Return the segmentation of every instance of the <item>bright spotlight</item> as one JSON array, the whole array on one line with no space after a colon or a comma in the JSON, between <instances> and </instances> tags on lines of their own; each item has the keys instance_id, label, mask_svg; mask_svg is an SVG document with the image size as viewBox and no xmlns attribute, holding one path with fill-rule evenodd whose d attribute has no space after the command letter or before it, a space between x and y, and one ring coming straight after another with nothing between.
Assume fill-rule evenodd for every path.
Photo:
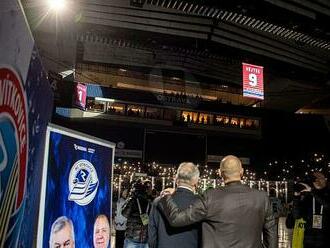
<instances>
[{"instance_id":1,"label":"bright spotlight","mask_svg":"<svg viewBox=\"0 0 330 248\"><path fill-rule=\"evenodd\" d=\"M50 9L52 9L56 11L58 11L64 9L66 2L65 0L48 0L48 2Z\"/></svg>"}]
</instances>

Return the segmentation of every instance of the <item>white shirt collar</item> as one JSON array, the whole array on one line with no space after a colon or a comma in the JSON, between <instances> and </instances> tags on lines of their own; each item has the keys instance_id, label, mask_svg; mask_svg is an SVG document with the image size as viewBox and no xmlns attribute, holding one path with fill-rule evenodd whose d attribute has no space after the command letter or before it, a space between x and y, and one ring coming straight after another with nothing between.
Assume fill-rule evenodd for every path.
<instances>
[{"instance_id":1,"label":"white shirt collar","mask_svg":"<svg viewBox=\"0 0 330 248\"><path fill-rule=\"evenodd\" d=\"M181 188L186 189L194 193L194 190L193 192L192 188L185 186L179 186L176 188Z\"/></svg>"}]
</instances>

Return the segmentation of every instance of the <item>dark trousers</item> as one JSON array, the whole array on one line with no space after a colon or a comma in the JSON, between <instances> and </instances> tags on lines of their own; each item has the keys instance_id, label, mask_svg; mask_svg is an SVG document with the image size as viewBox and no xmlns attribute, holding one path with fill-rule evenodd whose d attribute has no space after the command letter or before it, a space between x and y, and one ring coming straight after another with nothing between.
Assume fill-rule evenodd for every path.
<instances>
[{"instance_id":1,"label":"dark trousers","mask_svg":"<svg viewBox=\"0 0 330 248\"><path fill-rule=\"evenodd\" d=\"M116 230L116 240L115 245L116 243L116 248L123 248L124 244L125 236L125 230L121 231L122 230Z\"/></svg>"}]
</instances>

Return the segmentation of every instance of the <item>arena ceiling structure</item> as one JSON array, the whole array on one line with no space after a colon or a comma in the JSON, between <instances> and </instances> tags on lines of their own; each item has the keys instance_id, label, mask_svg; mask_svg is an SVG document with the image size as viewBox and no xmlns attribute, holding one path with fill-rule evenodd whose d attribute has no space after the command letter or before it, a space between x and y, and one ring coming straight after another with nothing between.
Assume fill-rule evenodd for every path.
<instances>
[{"instance_id":1,"label":"arena ceiling structure","mask_svg":"<svg viewBox=\"0 0 330 248\"><path fill-rule=\"evenodd\" d=\"M65 5L61 10L52 12L45 0L24 0L23 4L38 47L47 69L55 72L78 71L77 67L86 68L79 71L81 80L93 82L103 81L101 74L114 73L110 68L118 68L121 72L136 71L141 78L146 77L152 73L157 74L160 70L167 73L169 80L215 86L217 90L225 92L231 89L239 95L242 84L242 62L264 66L265 82L265 99L261 105L267 108L296 112L307 106L310 112L319 106L319 102L327 103L330 95L330 10L330 2L326 0L235 0L229 1L207 0L62 0ZM322 108L329 109L330 105L323 104ZM246 101L245 105L254 104Z\"/></svg>"}]
</instances>

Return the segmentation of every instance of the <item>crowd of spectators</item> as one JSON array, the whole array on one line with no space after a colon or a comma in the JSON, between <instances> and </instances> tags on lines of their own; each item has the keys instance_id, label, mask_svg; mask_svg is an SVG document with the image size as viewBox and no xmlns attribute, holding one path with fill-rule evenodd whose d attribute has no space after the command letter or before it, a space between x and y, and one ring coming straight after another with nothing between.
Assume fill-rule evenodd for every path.
<instances>
[{"instance_id":1,"label":"crowd of spectators","mask_svg":"<svg viewBox=\"0 0 330 248\"><path fill-rule=\"evenodd\" d=\"M255 119L225 115L221 115L204 112L195 112L165 108L161 108L139 105L135 105L124 103L107 104L94 101L88 101L87 110L91 111L104 112L111 115L116 115L148 119L172 121L179 123L189 123L201 125L207 125L228 128L248 129L255 130L260 128L259 120ZM177 93L167 93L162 95L162 99L166 99L166 101L175 102L185 101L188 99L202 100L198 95L193 97Z\"/></svg>"},{"instance_id":2,"label":"crowd of spectators","mask_svg":"<svg viewBox=\"0 0 330 248\"><path fill-rule=\"evenodd\" d=\"M184 111L180 117L180 121L183 122L197 124L210 125L223 127L240 128L247 129L251 129L255 130L255 129L259 128L258 121L256 120L251 119L247 118L239 118L228 116L220 116L208 114L200 113L200 117L195 117L189 114L185 114ZM193 114L197 115L197 112Z\"/></svg>"},{"instance_id":3,"label":"crowd of spectators","mask_svg":"<svg viewBox=\"0 0 330 248\"><path fill-rule=\"evenodd\" d=\"M176 242L181 239L189 236L191 241L195 240L193 245L190 242L188 247L202 247L207 244L217 244L218 240L218 235L203 239L201 244L198 235L209 236L204 224L195 229L178 229L173 227L173 225L178 226L191 223L198 223L200 220L209 221L209 215L204 216L204 212L200 209L208 203L206 200L200 207L196 202L200 199L207 199L216 203L211 205L212 209L220 204L215 197L210 197L210 194L217 194L222 192L226 192L227 202L229 198L235 201L237 194L231 194L230 190L233 186L236 193L238 186L242 191L242 193L253 192L250 197L263 197L267 203L267 218L263 219L264 215L252 215L248 223L253 227L256 220L264 222L263 226L269 226L268 236L271 231L274 234L270 237L264 238L264 241L260 240L262 234L255 231L248 241L245 236L237 235L233 236L236 242L247 243L252 242L264 242L265 247L273 248L277 247L278 238L277 233L277 226L281 218L286 220L289 229L296 228L295 221L301 221L301 217L305 222L305 237L300 241L304 243L304 247L326 247L329 241L328 237L329 229L329 186L324 175L319 172L310 174L311 181L307 183L297 182L302 187L295 187L295 197L292 205L280 199L277 190L273 189L266 194L259 190L241 184L243 172L240 166L240 173L233 183L224 177L224 186L228 190L208 190L203 193L198 191L197 183L200 172L194 176L194 183L191 176L191 188L188 181L180 182L176 175L177 193L174 194L180 194L180 198L173 198L176 204L187 204L181 206L179 211L175 209L175 205L166 203L170 198L158 198L153 201L159 194L166 193L167 189L161 193L160 190L152 190L152 186L151 181L147 181L141 186L137 187L134 178L131 184L126 185L131 191L130 196L125 202L122 207L122 213L127 219L127 226L124 245L125 248L136 247L157 247L161 248L166 246L169 242ZM193 197L196 193L203 194L202 198L194 199L190 202L180 202L183 197L187 198L190 189ZM194 213L193 215L185 216L184 207L190 206L189 214ZM292 242L295 244L297 237L293 236L288 238L287 242ZM181 170L175 169L171 172L178 175ZM236 212L227 205L226 211ZM222 168L221 175L230 169ZM222 213L219 217L226 219L226 215ZM260 209L265 210L264 204L261 204ZM238 223L236 232L242 227ZM255 211L256 206L254 204L251 211ZM194 166L198 171L202 167ZM186 174L182 174L184 179L186 180ZM170 221L163 220L164 216ZM261 230L259 227L252 230ZM120 246L115 246L122 248L122 242ZM163 211L164 215L160 212L158 210ZM252 198L251 202L256 202ZM231 216L231 226L233 225ZM247 247L257 247L248 245ZM246 207L251 206L247 203ZM201 234L198 230L202 230ZM159 201L162 201L159 206ZM143 186L142 190L139 188Z\"/></svg>"}]
</instances>

